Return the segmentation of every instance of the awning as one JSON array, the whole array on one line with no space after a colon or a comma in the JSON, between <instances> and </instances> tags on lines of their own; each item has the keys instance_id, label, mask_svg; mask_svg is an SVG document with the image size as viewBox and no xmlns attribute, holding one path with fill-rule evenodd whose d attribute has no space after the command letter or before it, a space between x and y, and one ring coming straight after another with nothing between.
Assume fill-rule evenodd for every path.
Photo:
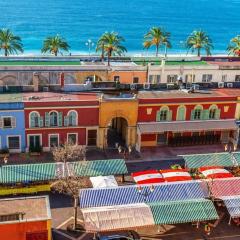
<instances>
[{"instance_id":1,"label":"awning","mask_svg":"<svg viewBox=\"0 0 240 240\"><path fill-rule=\"evenodd\" d=\"M134 204L115 206L101 207L82 209L83 216L84 220L84 224L86 231L91 232L107 231L133 228L150 226L154 225L154 221L152 213L150 208L147 204L143 203L139 204Z\"/></svg>"},{"instance_id":2,"label":"awning","mask_svg":"<svg viewBox=\"0 0 240 240\"><path fill-rule=\"evenodd\" d=\"M160 171L154 170L146 170L148 171L144 171L132 173L132 176L134 180L137 184L146 184L157 183L164 182L163 176L158 172Z\"/></svg>"},{"instance_id":3,"label":"awning","mask_svg":"<svg viewBox=\"0 0 240 240\"><path fill-rule=\"evenodd\" d=\"M192 222L201 221L213 220L218 219L218 215L212 201L203 199L192 199L194 200L175 201L171 202L159 203L149 203L151 209L153 214L155 224L172 224Z\"/></svg>"},{"instance_id":4,"label":"awning","mask_svg":"<svg viewBox=\"0 0 240 240\"><path fill-rule=\"evenodd\" d=\"M113 187L117 187L118 185L116 180L114 176L112 175L108 176L102 176L94 177L90 177L91 182L93 186L93 188L98 188Z\"/></svg>"},{"instance_id":5,"label":"awning","mask_svg":"<svg viewBox=\"0 0 240 240\"><path fill-rule=\"evenodd\" d=\"M239 177L235 177L233 178L217 179L208 182L209 188L211 192L213 197L218 198L233 196L240 195L240 179Z\"/></svg>"},{"instance_id":6,"label":"awning","mask_svg":"<svg viewBox=\"0 0 240 240\"><path fill-rule=\"evenodd\" d=\"M95 189L91 188L87 189L80 189L80 208L85 208L105 206L121 205L139 203L144 203L162 201L171 201L191 199L197 199L207 197L207 192L204 190L202 181L188 181L186 182L166 183L154 184L154 191L151 191L150 185L143 185L141 188L141 192L139 192L138 186L134 185L126 186L120 186L116 188L109 188Z\"/></svg>"},{"instance_id":7,"label":"awning","mask_svg":"<svg viewBox=\"0 0 240 240\"><path fill-rule=\"evenodd\" d=\"M205 130L206 131L215 131L232 130L236 130L239 128L236 124L234 119L222 119L220 120L212 120L190 121L183 121L161 122L152 122L146 123L148 122L140 123L138 124L138 128L141 134L154 133L161 133L170 131L175 132L193 132Z\"/></svg>"},{"instance_id":8,"label":"awning","mask_svg":"<svg viewBox=\"0 0 240 240\"><path fill-rule=\"evenodd\" d=\"M201 154L183 155L179 155L182 156L188 168L197 168L205 166L216 166L231 167L235 165L236 165L233 159L232 158L231 154L223 152L224 153L217 153Z\"/></svg>"},{"instance_id":9,"label":"awning","mask_svg":"<svg viewBox=\"0 0 240 240\"><path fill-rule=\"evenodd\" d=\"M234 158L234 159L239 166L240 166L240 152L233 152L232 154Z\"/></svg>"},{"instance_id":10,"label":"awning","mask_svg":"<svg viewBox=\"0 0 240 240\"><path fill-rule=\"evenodd\" d=\"M184 169L168 169L166 170L162 170L160 171L163 176L164 180L168 182L181 181L187 181L192 180L192 178L188 171Z\"/></svg>"},{"instance_id":11,"label":"awning","mask_svg":"<svg viewBox=\"0 0 240 240\"><path fill-rule=\"evenodd\" d=\"M218 166L213 166L209 167L200 167L199 170L204 176L204 177L212 179L215 178L227 178L234 177L232 173L231 173L227 170L222 167Z\"/></svg>"},{"instance_id":12,"label":"awning","mask_svg":"<svg viewBox=\"0 0 240 240\"><path fill-rule=\"evenodd\" d=\"M240 195L236 195L236 196L227 197L223 197L222 200L224 201L225 205L226 206L229 213L232 218L240 217Z\"/></svg>"}]
</instances>

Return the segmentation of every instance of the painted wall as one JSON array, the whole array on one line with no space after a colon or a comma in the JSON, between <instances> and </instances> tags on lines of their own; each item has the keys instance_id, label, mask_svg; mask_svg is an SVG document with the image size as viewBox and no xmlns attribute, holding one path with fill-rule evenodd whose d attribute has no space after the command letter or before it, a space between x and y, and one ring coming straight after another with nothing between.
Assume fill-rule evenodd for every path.
<instances>
[{"instance_id":1,"label":"painted wall","mask_svg":"<svg viewBox=\"0 0 240 240\"><path fill-rule=\"evenodd\" d=\"M147 72L145 71L111 71L113 72L109 72L109 81L114 81L114 76L119 76L120 78L120 83L124 83L129 84L133 83L134 76L139 78L139 82L137 83L141 84L146 83L147 79Z\"/></svg>"},{"instance_id":2,"label":"painted wall","mask_svg":"<svg viewBox=\"0 0 240 240\"><path fill-rule=\"evenodd\" d=\"M23 103L1 103L0 106L0 117L8 116L13 117L15 117L16 121L16 127L12 128L0 128L0 149L3 149L8 147L7 141L7 137L10 136L20 135L21 147L21 149L19 149L19 153L20 152L25 150L25 120L23 107Z\"/></svg>"}]
</instances>

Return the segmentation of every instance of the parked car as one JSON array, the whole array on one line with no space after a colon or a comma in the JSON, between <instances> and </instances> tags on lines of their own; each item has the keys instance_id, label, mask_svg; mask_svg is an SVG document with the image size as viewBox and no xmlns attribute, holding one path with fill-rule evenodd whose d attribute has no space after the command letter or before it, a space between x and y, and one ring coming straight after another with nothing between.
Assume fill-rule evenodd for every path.
<instances>
[{"instance_id":1,"label":"parked car","mask_svg":"<svg viewBox=\"0 0 240 240\"><path fill-rule=\"evenodd\" d=\"M132 231L124 231L126 232L110 233L104 233L106 234L102 233L100 234L99 232L97 235L97 240L139 240L141 239L139 235L136 232Z\"/></svg>"}]
</instances>

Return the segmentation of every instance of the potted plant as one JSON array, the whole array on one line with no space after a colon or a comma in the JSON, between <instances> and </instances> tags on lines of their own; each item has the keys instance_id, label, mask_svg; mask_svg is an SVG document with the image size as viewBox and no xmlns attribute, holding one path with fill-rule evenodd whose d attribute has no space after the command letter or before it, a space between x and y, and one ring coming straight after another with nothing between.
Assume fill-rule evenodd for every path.
<instances>
[{"instance_id":1,"label":"potted plant","mask_svg":"<svg viewBox=\"0 0 240 240\"><path fill-rule=\"evenodd\" d=\"M42 146L31 146L30 148L29 146L29 151L31 156L39 156L41 154L42 150Z\"/></svg>"},{"instance_id":2,"label":"potted plant","mask_svg":"<svg viewBox=\"0 0 240 240\"><path fill-rule=\"evenodd\" d=\"M7 148L3 148L5 149L1 149L0 152L0 157L9 157L9 149Z\"/></svg>"}]
</instances>

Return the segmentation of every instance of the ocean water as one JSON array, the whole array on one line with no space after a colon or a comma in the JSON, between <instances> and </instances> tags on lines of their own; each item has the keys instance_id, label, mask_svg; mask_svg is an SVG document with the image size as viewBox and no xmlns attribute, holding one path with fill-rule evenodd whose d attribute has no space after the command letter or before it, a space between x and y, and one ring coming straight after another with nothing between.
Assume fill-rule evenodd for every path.
<instances>
[{"instance_id":1,"label":"ocean water","mask_svg":"<svg viewBox=\"0 0 240 240\"><path fill-rule=\"evenodd\" d=\"M116 31L126 39L125 45L130 53L146 53L142 46L143 36L151 26L162 26L171 33L173 48L169 51L173 53L185 52L182 41L185 41L188 35L195 29L202 29L208 32L214 43L215 48L214 53L223 53L231 38L240 33L240 0L38 0L0 0L0 28L11 28L17 35L21 36L24 44L25 52L41 53L40 52L44 38L49 35L59 34L66 38L71 46L71 52L88 52L88 48L85 44L88 38L96 42L99 36L106 31Z\"/></svg>"}]
</instances>

